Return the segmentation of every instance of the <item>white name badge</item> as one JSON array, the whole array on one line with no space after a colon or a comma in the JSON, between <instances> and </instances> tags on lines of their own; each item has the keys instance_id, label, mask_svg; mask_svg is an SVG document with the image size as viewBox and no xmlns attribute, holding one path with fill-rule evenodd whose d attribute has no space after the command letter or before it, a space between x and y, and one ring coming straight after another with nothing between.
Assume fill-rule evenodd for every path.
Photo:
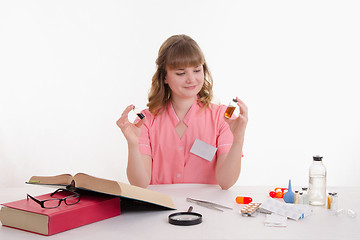
<instances>
[{"instance_id":1,"label":"white name badge","mask_svg":"<svg viewBox=\"0 0 360 240\"><path fill-rule=\"evenodd\" d=\"M191 149L190 152L196 155L209 161L213 161L212 160L217 150L217 148L205 142L198 139L196 139L193 144Z\"/></svg>"}]
</instances>

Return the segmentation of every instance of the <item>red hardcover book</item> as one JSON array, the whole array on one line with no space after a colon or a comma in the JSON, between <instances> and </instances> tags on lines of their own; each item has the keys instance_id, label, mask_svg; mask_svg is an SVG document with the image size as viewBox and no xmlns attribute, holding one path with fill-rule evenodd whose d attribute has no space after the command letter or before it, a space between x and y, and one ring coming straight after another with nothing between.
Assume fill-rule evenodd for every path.
<instances>
[{"instance_id":1,"label":"red hardcover book","mask_svg":"<svg viewBox=\"0 0 360 240\"><path fill-rule=\"evenodd\" d=\"M118 197L103 195L81 195L81 198L79 202L73 205L66 205L63 201L59 207L51 209L44 209L36 202L30 199L25 199L3 204L0 213L0 220L4 226L15 228L44 235L51 235L88 224L116 216L120 215L120 198ZM40 200L51 199L50 193L44 195L35 197Z\"/></svg>"}]
</instances>

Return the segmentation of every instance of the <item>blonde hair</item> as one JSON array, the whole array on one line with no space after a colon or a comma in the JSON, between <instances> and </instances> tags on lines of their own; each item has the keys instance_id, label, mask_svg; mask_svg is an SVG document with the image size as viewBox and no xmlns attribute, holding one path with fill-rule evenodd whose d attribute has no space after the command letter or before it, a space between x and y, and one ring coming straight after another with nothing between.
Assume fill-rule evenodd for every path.
<instances>
[{"instance_id":1,"label":"blonde hair","mask_svg":"<svg viewBox=\"0 0 360 240\"><path fill-rule=\"evenodd\" d=\"M160 113L168 103L171 97L171 89L165 82L165 78L167 74L166 67L173 69L184 67L190 67L202 65L204 73L204 83L202 88L198 94L198 104L202 103L206 107L210 106L213 95L212 86L213 88L213 80L205 60L203 53L197 43L193 39L186 35L174 35L167 39L161 46L158 53L158 57L156 61L157 69L152 79L152 84L148 96L148 104L149 110L152 114L156 115Z\"/></svg>"}]
</instances>

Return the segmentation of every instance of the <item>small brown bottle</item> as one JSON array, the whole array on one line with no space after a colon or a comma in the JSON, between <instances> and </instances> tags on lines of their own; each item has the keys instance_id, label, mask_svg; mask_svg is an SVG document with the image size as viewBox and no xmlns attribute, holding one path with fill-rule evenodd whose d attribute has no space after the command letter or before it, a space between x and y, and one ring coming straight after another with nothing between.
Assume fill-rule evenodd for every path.
<instances>
[{"instance_id":1,"label":"small brown bottle","mask_svg":"<svg viewBox=\"0 0 360 240\"><path fill-rule=\"evenodd\" d=\"M229 104L226 110L224 115L225 115L226 118L231 118L232 115L237 105L237 101L235 97Z\"/></svg>"}]
</instances>

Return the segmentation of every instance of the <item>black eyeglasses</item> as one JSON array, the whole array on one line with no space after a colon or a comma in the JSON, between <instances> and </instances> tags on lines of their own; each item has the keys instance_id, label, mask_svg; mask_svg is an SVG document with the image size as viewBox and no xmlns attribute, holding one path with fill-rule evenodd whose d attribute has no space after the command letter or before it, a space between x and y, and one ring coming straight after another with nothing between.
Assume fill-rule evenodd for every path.
<instances>
[{"instance_id":1,"label":"black eyeglasses","mask_svg":"<svg viewBox=\"0 0 360 240\"><path fill-rule=\"evenodd\" d=\"M39 200L35 198L28 194L27 193L27 198L29 201L29 198L33 200L37 203L43 208L50 209L59 207L62 201L67 205L73 205L79 202L80 200L80 194L69 190L64 188L59 188L61 189L58 189L50 195L51 197L56 194L59 193L61 193L72 194L63 198L56 198L43 200Z\"/></svg>"}]
</instances>

